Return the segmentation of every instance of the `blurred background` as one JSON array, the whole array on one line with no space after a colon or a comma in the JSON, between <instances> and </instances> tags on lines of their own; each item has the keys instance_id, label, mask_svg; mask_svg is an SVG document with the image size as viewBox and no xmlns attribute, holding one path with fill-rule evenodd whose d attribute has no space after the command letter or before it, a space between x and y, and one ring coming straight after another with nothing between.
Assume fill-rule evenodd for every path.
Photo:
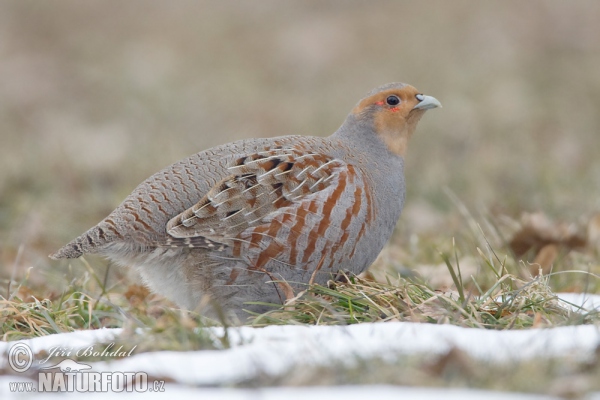
<instances>
[{"instance_id":1,"label":"blurred background","mask_svg":"<svg viewBox=\"0 0 600 400\"><path fill-rule=\"evenodd\" d=\"M0 14L0 275L4 283L12 274L16 279L33 266L40 280L52 279L54 269L67 264L49 261L47 255L101 220L142 180L175 161L206 148L237 139L295 134L326 136L335 131L358 100L375 86L392 81L406 82L439 99L445 108L426 113L411 143L406 162L408 199L393 245L406 249L414 238L436 235L446 242L467 225L461 205L474 212L501 214L517 220L523 212L542 212L550 218L585 225L600 207L600 3L594 0L567 2L559 0L517 1L434 0L425 2L328 0L294 1L269 0L253 1L62 1L4 0Z\"/></svg>"}]
</instances>

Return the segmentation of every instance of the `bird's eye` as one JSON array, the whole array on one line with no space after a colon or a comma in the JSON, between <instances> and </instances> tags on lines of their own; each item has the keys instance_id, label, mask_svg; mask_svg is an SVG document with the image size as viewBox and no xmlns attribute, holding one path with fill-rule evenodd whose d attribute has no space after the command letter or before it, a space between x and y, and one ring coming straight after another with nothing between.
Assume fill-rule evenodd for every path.
<instances>
[{"instance_id":1,"label":"bird's eye","mask_svg":"<svg viewBox=\"0 0 600 400\"><path fill-rule=\"evenodd\" d=\"M386 101L388 105L393 106L395 106L399 104L400 103L400 99L397 96L393 95L388 97L387 97Z\"/></svg>"}]
</instances>

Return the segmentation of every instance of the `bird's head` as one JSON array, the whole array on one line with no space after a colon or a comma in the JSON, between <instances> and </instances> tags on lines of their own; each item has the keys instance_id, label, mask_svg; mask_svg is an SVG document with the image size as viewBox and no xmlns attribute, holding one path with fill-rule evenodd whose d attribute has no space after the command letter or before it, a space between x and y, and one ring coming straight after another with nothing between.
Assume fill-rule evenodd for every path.
<instances>
[{"instance_id":1,"label":"bird's head","mask_svg":"<svg viewBox=\"0 0 600 400\"><path fill-rule=\"evenodd\" d=\"M362 124L366 123L372 126L372 130L381 138L391 152L401 156L405 154L408 141L414 132L418 122L427 109L441 107L441 103L432 96L423 95L415 87L402 83L391 83L375 89L359 102L352 111L352 115Z\"/></svg>"}]
</instances>

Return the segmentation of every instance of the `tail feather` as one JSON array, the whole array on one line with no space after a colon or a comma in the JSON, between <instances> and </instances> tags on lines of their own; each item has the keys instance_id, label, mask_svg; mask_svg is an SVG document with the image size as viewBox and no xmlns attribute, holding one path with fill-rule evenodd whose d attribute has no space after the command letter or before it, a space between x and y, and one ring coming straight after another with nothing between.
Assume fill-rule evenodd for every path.
<instances>
[{"instance_id":1,"label":"tail feather","mask_svg":"<svg viewBox=\"0 0 600 400\"><path fill-rule=\"evenodd\" d=\"M106 223L102 222L97 225L78 237L61 248L56 252L48 256L54 260L68 258L66 259L78 258L87 253L96 253L103 247L115 239L116 235L114 235L113 231L106 229Z\"/></svg>"}]
</instances>

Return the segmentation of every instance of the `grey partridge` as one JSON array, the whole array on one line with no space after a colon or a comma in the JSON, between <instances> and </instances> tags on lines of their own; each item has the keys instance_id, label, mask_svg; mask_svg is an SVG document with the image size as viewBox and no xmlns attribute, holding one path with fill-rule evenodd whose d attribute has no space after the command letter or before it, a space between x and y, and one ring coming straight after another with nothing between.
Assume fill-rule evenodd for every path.
<instances>
[{"instance_id":1,"label":"grey partridge","mask_svg":"<svg viewBox=\"0 0 600 400\"><path fill-rule=\"evenodd\" d=\"M219 306L242 317L245 309L261 313L265 307L245 302L282 303L311 283L323 284L340 270L358 274L370 266L390 237L402 210L405 196L403 160L407 144L425 110L441 106L435 98L421 94L411 85L392 83L374 89L356 105L339 129L330 137L288 136L272 138L242 140L205 150L169 166L141 183L114 211L98 224L50 256L54 259L79 257L85 254L100 254L119 264L135 267L151 289L173 300L182 308L195 309L201 304L210 304L209 313Z\"/></svg>"}]
</instances>

